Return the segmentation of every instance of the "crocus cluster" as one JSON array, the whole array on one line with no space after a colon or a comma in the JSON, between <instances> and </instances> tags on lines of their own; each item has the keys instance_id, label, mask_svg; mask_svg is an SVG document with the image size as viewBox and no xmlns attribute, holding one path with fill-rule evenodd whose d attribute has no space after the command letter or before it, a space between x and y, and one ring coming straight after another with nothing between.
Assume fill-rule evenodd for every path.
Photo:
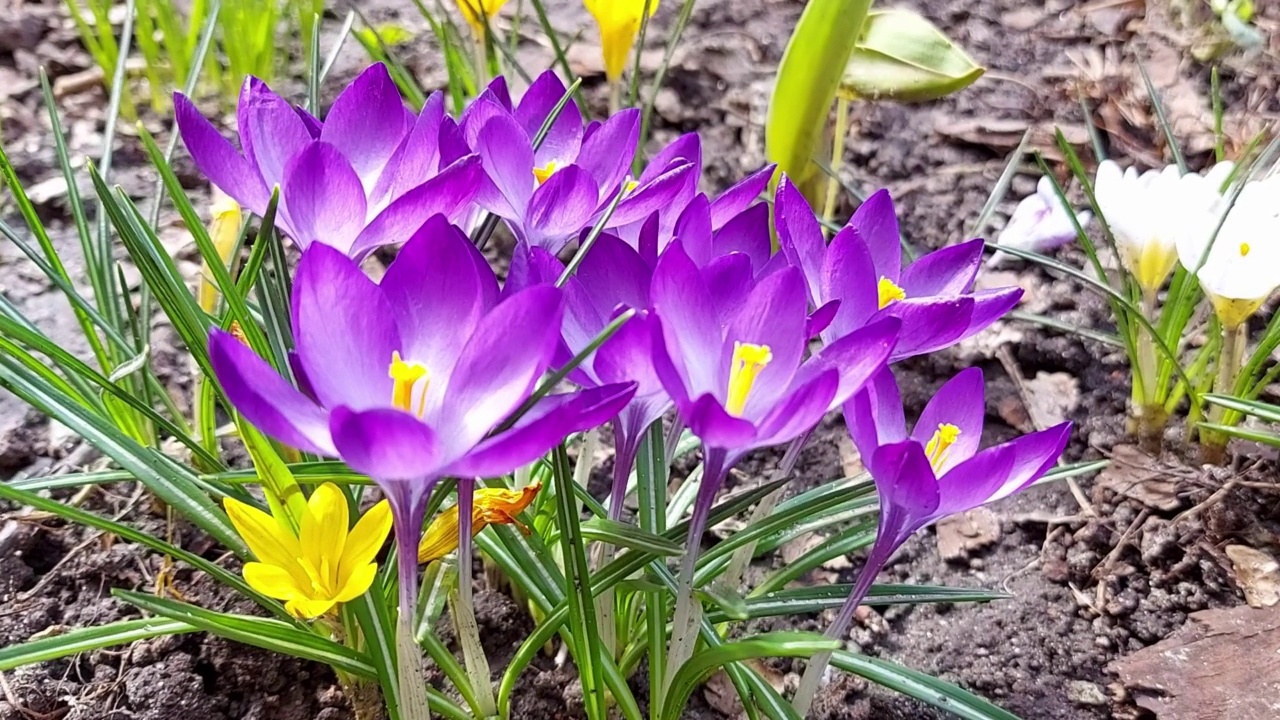
<instances>
[{"instance_id":1,"label":"crocus cluster","mask_svg":"<svg viewBox=\"0 0 1280 720\"><path fill-rule=\"evenodd\" d=\"M629 178L640 120L633 111L585 125L573 104L552 118L565 86L552 74L541 76L515 104L499 79L456 120L445 115L434 96L419 115L406 111L378 65L346 89L322 123L250 81L240 112L241 154L179 97L180 125L193 156L217 185L255 212L265 211L272 185L280 185L282 225L301 249L291 302L294 343L289 367L275 368L233 335L215 329L209 341L213 367L232 405L250 422L281 443L318 456L336 457L380 484L390 504L398 546L402 613L413 610L417 562L443 556L485 523L513 523L537 491L480 490L473 499L473 480L504 475L535 460L572 434L612 423L617 452L610 514L620 520L626 484L642 436L669 411L702 442L704 471L692 512L677 598L671 669L692 651L693 570L712 504L732 466L753 450L801 442L828 413L842 409L882 498L881 531L862 588L908 535L943 515L1012 493L1038 478L1062 452L1066 426L977 453L983 414L980 374L965 373L944 388L909 436L887 363L950 346L990 325L1019 301L1019 289L973 290L981 258L980 239L948 246L903 266L896 216L888 192L874 194L829 244L809 204L784 177L775 192L773 228L768 206L758 201L774 171L766 167L715 198L698 191L702 155L696 135L678 138ZM518 242L503 285L461 226L481 226L486 212L503 219ZM428 494L444 476L459 479L459 503L422 534ZM394 242L403 246L377 281L358 262L373 246ZM577 358L566 387L543 388L547 374ZM579 255L565 264L560 252L576 242ZM297 143L279 143L297 125ZM771 251L774 227L782 250Z\"/></svg>"}]
</instances>

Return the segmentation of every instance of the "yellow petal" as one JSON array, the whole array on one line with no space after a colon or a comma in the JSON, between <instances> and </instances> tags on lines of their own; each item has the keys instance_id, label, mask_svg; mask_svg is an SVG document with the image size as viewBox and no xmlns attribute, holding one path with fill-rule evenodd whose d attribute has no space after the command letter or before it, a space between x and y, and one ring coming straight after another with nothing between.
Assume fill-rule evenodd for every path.
<instances>
[{"instance_id":1,"label":"yellow petal","mask_svg":"<svg viewBox=\"0 0 1280 720\"><path fill-rule=\"evenodd\" d=\"M300 598L286 602L286 610L296 617L303 619L311 619L319 617L327 613L337 603L332 599L317 599Z\"/></svg>"},{"instance_id":2,"label":"yellow petal","mask_svg":"<svg viewBox=\"0 0 1280 720\"><path fill-rule=\"evenodd\" d=\"M495 17L508 0L455 0L465 20L478 32L484 32L484 23L481 19L481 14L489 18Z\"/></svg>"},{"instance_id":3,"label":"yellow petal","mask_svg":"<svg viewBox=\"0 0 1280 720\"><path fill-rule=\"evenodd\" d=\"M246 581L252 588L269 597L280 600L288 600L305 595L304 591L289 572L280 567L259 562L249 562L244 565L243 574Z\"/></svg>"},{"instance_id":4,"label":"yellow petal","mask_svg":"<svg viewBox=\"0 0 1280 720\"><path fill-rule=\"evenodd\" d=\"M645 6L645 0L584 0L585 7L595 18L600 28L606 73L610 81L617 81L625 68L635 38L639 31ZM658 0L650 0L650 16L657 10Z\"/></svg>"},{"instance_id":5,"label":"yellow petal","mask_svg":"<svg viewBox=\"0 0 1280 720\"><path fill-rule=\"evenodd\" d=\"M365 593L369 588L375 579L378 565L372 563L367 563L354 569L348 576L345 583L339 590L334 599L340 603L347 602Z\"/></svg>"},{"instance_id":6,"label":"yellow petal","mask_svg":"<svg viewBox=\"0 0 1280 720\"><path fill-rule=\"evenodd\" d=\"M231 498L227 498L224 503L228 516L237 532L250 548L256 558L263 563L284 568L296 565L296 559L299 555L299 548L297 539L285 530L268 514L251 506Z\"/></svg>"},{"instance_id":7,"label":"yellow petal","mask_svg":"<svg viewBox=\"0 0 1280 720\"><path fill-rule=\"evenodd\" d=\"M353 571L372 564L378 552L382 547L392 527L392 518L388 502L384 500L371 507L359 520L348 536L339 564L338 589L350 584Z\"/></svg>"},{"instance_id":8,"label":"yellow petal","mask_svg":"<svg viewBox=\"0 0 1280 720\"><path fill-rule=\"evenodd\" d=\"M332 483L324 483L315 489L308 501L307 509L300 521L300 543L302 554L319 574L320 585L330 590L336 590L340 560L347 540L349 523L348 504L341 490Z\"/></svg>"},{"instance_id":9,"label":"yellow petal","mask_svg":"<svg viewBox=\"0 0 1280 720\"><path fill-rule=\"evenodd\" d=\"M459 533L459 511L456 505L439 514L430 524L420 543L418 551L418 563L427 563L444 556L456 549L458 545Z\"/></svg>"}]
</instances>

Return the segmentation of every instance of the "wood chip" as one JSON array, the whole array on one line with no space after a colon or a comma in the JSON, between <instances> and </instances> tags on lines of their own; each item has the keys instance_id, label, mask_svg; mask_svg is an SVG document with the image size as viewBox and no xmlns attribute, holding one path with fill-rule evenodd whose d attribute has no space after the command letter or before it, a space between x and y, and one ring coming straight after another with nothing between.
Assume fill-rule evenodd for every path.
<instances>
[{"instance_id":1,"label":"wood chip","mask_svg":"<svg viewBox=\"0 0 1280 720\"><path fill-rule=\"evenodd\" d=\"M1241 589L1248 604L1253 608L1271 607L1280 603L1280 564L1269 554L1245 545L1227 545L1225 551L1233 565L1236 583Z\"/></svg>"},{"instance_id":2,"label":"wood chip","mask_svg":"<svg viewBox=\"0 0 1280 720\"><path fill-rule=\"evenodd\" d=\"M1177 491L1177 481L1160 466L1159 462L1132 445L1118 445L1113 450L1111 464L1099 474L1097 480L1098 486L1137 501L1153 509L1167 512L1177 509L1181 504Z\"/></svg>"},{"instance_id":3,"label":"wood chip","mask_svg":"<svg viewBox=\"0 0 1280 720\"><path fill-rule=\"evenodd\" d=\"M937 523L937 545L940 556L947 561L957 561L966 559L970 554L994 544L1000 538L1000 522L993 512L984 507L980 507L964 513L947 517Z\"/></svg>"},{"instance_id":4,"label":"wood chip","mask_svg":"<svg viewBox=\"0 0 1280 720\"><path fill-rule=\"evenodd\" d=\"M1207 610L1193 613L1186 625L1162 641L1111 663L1107 669L1116 674L1137 705L1155 714L1158 720L1204 720L1208 718L1229 718L1233 720L1273 720L1278 716L1277 701L1280 694L1280 639L1280 606L1262 609L1243 607Z\"/></svg>"}]
</instances>

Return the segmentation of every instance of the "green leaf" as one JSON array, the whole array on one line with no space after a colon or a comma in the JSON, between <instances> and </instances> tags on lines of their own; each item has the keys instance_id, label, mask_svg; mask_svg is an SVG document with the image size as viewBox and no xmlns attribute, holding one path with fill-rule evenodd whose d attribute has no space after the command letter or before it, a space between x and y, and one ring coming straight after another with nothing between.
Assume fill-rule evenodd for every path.
<instances>
[{"instance_id":1,"label":"green leaf","mask_svg":"<svg viewBox=\"0 0 1280 720\"><path fill-rule=\"evenodd\" d=\"M855 47L871 5L871 0L809 0L789 40L779 67L765 128L767 158L778 165L779 171L788 175L813 206L820 206L824 178L812 161L818 150L842 76Z\"/></svg>"},{"instance_id":2,"label":"green leaf","mask_svg":"<svg viewBox=\"0 0 1280 720\"><path fill-rule=\"evenodd\" d=\"M686 702L699 682L711 671L728 663L763 657L808 657L820 652L833 651L840 647L839 641L827 639L818 634L798 632L773 632L742 640L731 642L697 653L678 670L663 707L662 720L678 720Z\"/></svg>"},{"instance_id":3,"label":"green leaf","mask_svg":"<svg viewBox=\"0 0 1280 720\"><path fill-rule=\"evenodd\" d=\"M843 606L853 588L852 584L836 584L783 590L745 599L742 618L737 618L714 610L707 614L711 623L719 623L731 620L746 620L768 617L816 614L828 609L837 609ZM988 590L935 586L897 585L874 585L863 604L869 606L935 603L988 602L1012 597L1005 593Z\"/></svg>"},{"instance_id":4,"label":"green leaf","mask_svg":"<svg viewBox=\"0 0 1280 720\"><path fill-rule=\"evenodd\" d=\"M1280 423L1280 407L1267 403L1254 400L1244 400L1227 395L1215 394L1205 394L1204 399L1210 403L1248 415L1256 417L1267 422Z\"/></svg>"},{"instance_id":5,"label":"green leaf","mask_svg":"<svg viewBox=\"0 0 1280 720\"><path fill-rule=\"evenodd\" d=\"M862 34L847 63L840 85L840 91L854 98L873 100L886 99L904 102L922 102L938 99L969 86L986 71L922 15L908 10L892 9L868 13L862 28Z\"/></svg>"},{"instance_id":6,"label":"green leaf","mask_svg":"<svg viewBox=\"0 0 1280 720\"><path fill-rule=\"evenodd\" d=\"M613 545L641 550L659 556L674 556L683 554L684 550L682 545L659 535L645 531L633 525L600 517L594 517L582 523L581 529L584 537L590 540L607 542Z\"/></svg>"},{"instance_id":7,"label":"green leaf","mask_svg":"<svg viewBox=\"0 0 1280 720\"><path fill-rule=\"evenodd\" d=\"M158 618L145 618L119 621L93 627L72 629L64 632L54 633L47 630L39 638L0 649L0 673L23 666L54 660L97 649L127 644L159 636L179 634L197 631L197 627L181 621Z\"/></svg>"},{"instance_id":8,"label":"green leaf","mask_svg":"<svg viewBox=\"0 0 1280 720\"><path fill-rule=\"evenodd\" d=\"M719 613L725 620L741 621L748 620L750 616L745 598L735 591L724 587L719 583L712 583L695 591L701 599L709 601L719 609Z\"/></svg>"},{"instance_id":9,"label":"green leaf","mask_svg":"<svg viewBox=\"0 0 1280 720\"><path fill-rule=\"evenodd\" d=\"M131 591L113 589L113 595L128 603L151 613L184 622L218 636L278 653L328 665L340 671L363 677L376 678L376 671L368 658L352 649L280 620L211 611L191 604Z\"/></svg>"},{"instance_id":10,"label":"green leaf","mask_svg":"<svg viewBox=\"0 0 1280 720\"><path fill-rule=\"evenodd\" d=\"M928 675L881 660L838 649L832 656L832 665L865 678L875 683L922 701L966 720L1020 720L1016 716L961 688Z\"/></svg>"}]
</instances>

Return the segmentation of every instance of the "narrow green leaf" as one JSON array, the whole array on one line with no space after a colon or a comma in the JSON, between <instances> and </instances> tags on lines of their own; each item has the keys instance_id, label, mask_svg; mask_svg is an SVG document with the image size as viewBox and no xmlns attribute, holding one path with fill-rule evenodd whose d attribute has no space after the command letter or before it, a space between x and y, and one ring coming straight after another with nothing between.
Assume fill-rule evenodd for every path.
<instances>
[{"instance_id":1,"label":"narrow green leaf","mask_svg":"<svg viewBox=\"0 0 1280 720\"><path fill-rule=\"evenodd\" d=\"M836 584L788 589L748 598L743 603L741 618L732 617L726 613L714 610L708 613L708 620L713 623L769 617L815 614L842 607L854 587L850 584ZM931 603L989 602L1012 597L1001 592L978 589L907 585L874 585L863 604L871 606L908 605Z\"/></svg>"},{"instance_id":2,"label":"narrow green leaf","mask_svg":"<svg viewBox=\"0 0 1280 720\"><path fill-rule=\"evenodd\" d=\"M98 649L122 645L160 636L186 633L196 631L197 627L181 621L158 618L144 618L118 621L94 627L78 628L55 634L48 634L38 639L0 648L0 672L11 670L22 666L55 660Z\"/></svg>"},{"instance_id":3,"label":"narrow green leaf","mask_svg":"<svg viewBox=\"0 0 1280 720\"><path fill-rule=\"evenodd\" d=\"M832 666L863 677L875 683L897 691L967 720L1020 720L1016 716L965 690L928 675L881 660L838 649L832 656Z\"/></svg>"},{"instance_id":4,"label":"narrow green leaf","mask_svg":"<svg viewBox=\"0 0 1280 720\"><path fill-rule=\"evenodd\" d=\"M640 550L660 556L674 556L683 554L684 550L682 545L659 535L642 530L637 526L600 517L596 517L583 522L581 527L582 535L587 539Z\"/></svg>"}]
</instances>

